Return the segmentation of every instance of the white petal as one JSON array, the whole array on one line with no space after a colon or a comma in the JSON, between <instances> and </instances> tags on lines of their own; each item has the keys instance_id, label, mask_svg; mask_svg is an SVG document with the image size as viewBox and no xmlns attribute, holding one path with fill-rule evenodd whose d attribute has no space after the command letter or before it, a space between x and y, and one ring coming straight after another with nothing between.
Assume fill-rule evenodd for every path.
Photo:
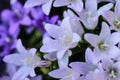
<instances>
[{"instance_id":1,"label":"white petal","mask_svg":"<svg viewBox=\"0 0 120 80\"><path fill-rule=\"evenodd\" d=\"M97 10L97 0L86 0L85 4L85 8L89 11L92 11L90 12L95 13ZM91 6L91 4L92 4L92 5Z\"/></svg>"},{"instance_id":2,"label":"white petal","mask_svg":"<svg viewBox=\"0 0 120 80\"><path fill-rule=\"evenodd\" d=\"M41 52L49 52L47 53L52 52L53 52L57 51L60 47L59 42L56 40L48 39L50 40L43 44L43 45L40 49Z\"/></svg>"},{"instance_id":3,"label":"white petal","mask_svg":"<svg viewBox=\"0 0 120 80\"><path fill-rule=\"evenodd\" d=\"M100 15L104 13L104 12L109 10L114 6L112 5L114 4L110 3L106 5L105 5L100 8L99 7L98 14L99 15Z\"/></svg>"},{"instance_id":4,"label":"white petal","mask_svg":"<svg viewBox=\"0 0 120 80\"><path fill-rule=\"evenodd\" d=\"M67 51L66 51L65 55L61 58L63 59L58 59L58 64L60 69L65 68L68 66L69 60L69 56L73 53L69 50Z\"/></svg>"},{"instance_id":5,"label":"white petal","mask_svg":"<svg viewBox=\"0 0 120 80\"><path fill-rule=\"evenodd\" d=\"M22 54L27 53L27 51L22 44L21 40L19 39L17 42L17 50Z\"/></svg>"},{"instance_id":6,"label":"white petal","mask_svg":"<svg viewBox=\"0 0 120 80\"><path fill-rule=\"evenodd\" d=\"M114 45L120 42L120 32L116 32L112 33L109 40L111 41L113 45Z\"/></svg>"},{"instance_id":7,"label":"white petal","mask_svg":"<svg viewBox=\"0 0 120 80\"><path fill-rule=\"evenodd\" d=\"M46 30L49 35L54 38L57 39L64 36L64 33L62 28L55 25L50 24L46 24L45 27Z\"/></svg>"},{"instance_id":8,"label":"white petal","mask_svg":"<svg viewBox=\"0 0 120 80\"><path fill-rule=\"evenodd\" d=\"M5 61L7 63L18 65L22 65L23 64L22 59L23 59L25 58L20 55L21 54L16 53L15 54L11 54L4 57L3 61Z\"/></svg>"},{"instance_id":9,"label":"white petal","mask_svg":"<svg viewBox=\"0 0 120 80\"><path fill-rule=\"evenodd\" d=\"M118 16L120 16L120 9L119 11L120 7L120 0L117 0L115 7L115 14Z\"/></svg>"},{"instance_id":10,"label":"white petal","mask_svg":"<svg viewBox=\"0 0 120 80\"><path fill-rule=\"evenodd\" d=\"M69 47L72 48L76 47L78 43L81 39L81 38L78 34L74 33L73 32L73 37L71 46Z\"/></svg>"},{"instance_id":11,"label":"white petal","mask_svg":"<svg viewBox=\"0 0 120 80\"><path fill-rule=\"evenodd\" d=\"M70 18L69 17L65 17L62 22L61 25L61 26L63 29L64 31L65 29L65 33L71 35L72 35L72 31L70 22Z\"/></svg>"},{"instance_id":12,"label":"white petal","mask_svg":"<svg viewBox=\"0 0 120 80\"><path fill-rule=\"evenodd\" d=\"M54 4L52 5L55 7L65 6L69 4L71 2L68 0L55 0Z\"/></svg>"},{"instance_id":13,"label":"white petal","mask_svg":"<svg viewBox=\"0 0 120 80\"><path fill-rule=\"evenodd\" d=\"M79 12L81 12L81 11L83 8L83 4L82 0L76 0L74 3L73 1L69 7Z\"/></svg>"},{"instance_id":14,"label":"white petal","mask_svg":"<svg viewBox=\"0 0 120 80\"><path fill-rule=\"evenodd\" d=\"M29 50L29 53L33 56L34 56L37 50L35 49L37 48L33 48Z\"/></svg>"},{"instance_id":15,"label":"white petal","mask_svg":"<svg viewBox=\"0 0 120 80\"><path fill-rule=\"evenodd\" d=\"M27 0L25 3L24 7L26 8L30 8L36 6L38 6L46 2L46 0Z\"/></svg>"},{"instance_id":16,"label":"white petal","mask_svg":"<svg viewBox=\"0 0 120 80\"><path fill-rule=\"evenodd\" d=\"M49 15L52 5L53 0L49 0L48 2L43 5L42 4L42 9L45 14L48 15Z\"/></svg>"},{"instance_id":17,"label":"white petal","mask_svg":"<svg viewBox=\"0 0 120 80\"><path fill-rule=\"evenodd\" d=\"M31 69L28 68L30 67L21 67L14 75L12 79L13 80L24 80L30 73Z\"/></svg>"},{"instance_id":18,"label":"white petal","mask_svg":"<svg viewBox=\"0 0 120 80\"><path fill-rule=\"evenodd\" d=\"M115 16L113 12L111 11L106 11L101 15L110 23L108 24L113 25L113 21Z\"/></svg>"},{"instance_id":19,"label":"white petal","mask_svg":"<svg viewBox=\"0 0 120 80\"><path fill-rule=\"evenodd\" d=\"M65 54L67 49L62 49L64 50L59 50L57 53L57 57L58 59L62 59L63 58Z\"/></svg>"},{"instance_id":20,"label":"white petal","mask_svg":"<svg viewBox=\"0 0 120 80\"><path fill-rule=\"evenodd\" d=\"M100 33L100 37L103 39L107 39L110 35L110 29L107 23L103 22L102 25L102 29Z\"/></svg>"},{"instance_id":21,"label":"white petal","mask_svg":"<svg viewBox=\"0 0 120 80\"><path fill-rule=\"evenodd\" d=\"M84 37L86 41L87 40L93 47L98 47L98 43L100 40L99 36L95 35L96 34L91 34L87 33L87 35L86 33Z\"/></svg>"},{"instance_id":22,"label":"white petal","mask_svg":"<svg viewBox=\"0 0 120 80\"><path fill-rule=\"evenodd\" d=\"M67 68L63 68L65 69L60 69L54 70L49 73L50 76L56 78L62 78L66 76L67 76L67 74L71 72L71 69ZM56 74L57 74L57 75L56 76Z\"/></svg>"}]
</instances>

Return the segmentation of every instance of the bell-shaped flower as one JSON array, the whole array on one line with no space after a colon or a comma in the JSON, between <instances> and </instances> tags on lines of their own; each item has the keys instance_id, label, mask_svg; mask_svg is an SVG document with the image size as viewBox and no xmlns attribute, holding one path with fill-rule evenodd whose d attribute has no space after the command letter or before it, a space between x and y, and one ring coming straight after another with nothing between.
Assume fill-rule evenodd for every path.
<instances>
[{"instance_id":1,"label":"bell-shaped flower","mask_svg":"<svg viewBox=\"0 0 120 80\"><path fill-rule=\"evenodd\" d=\"M87 48L85 53L85 60L86 60L86 62L72 62L72 63L70 63L70 65L75 71L78 71L82 75L81 77L83 77L83 78L88 78L87 80L90 80L89 78L93 79L91 78L92 76L90 77L90 75L92 75L92 74L99 74L102 73L103 70L102 70L102 67L101 64L98 64L99 63L99 61L96 56L95 53L93 53L93 51L89 48ZM80 80L83 80L83 79L80 79ZM74 67L75 65L76 67ZM85 80L86 80L86 79ZM99 80L99 79L98 79Z\"/></svg>"},{"instance_id":2,"label":"bell-shaped flower","mask_svg":"<svg viewBox=\"0 0 120 80\"><path fill-rule=\"evenodd\" d=\"M102 56L101 57L105 55L110 57L113 58L117 57L119 55L119 51L120 51L116 45L115 47L116 44L120 42L120 37L119 39L120 33L119 32L115 32L111 34L109 26L104 22L102 24L102 28L100 34L101 35L97 35L90 33L86 33L84 37L85 37L85 41L86 40L94 47L94 51L98 54L100 55L98 56Z\"/></svg>"},{"instance_id":3,"label":"bell-shaped flower","mask_svg":"<svg viewBox=\"0 0 120 80\"><path fill-rule=\"evenodd\" d=\"M48 15L49 15L50 11L52 6L53 0L27 0L25 3L24 7L27 8L29 8L42 5L42 9L45 14Z\"/></svg>"},{"instance_id":4,"label":"bell-shaped flower","mask_svg":"<svg viewBox=\"0 0 120 80\"><path fill-rule=\"evenodd\" d=\"M102 66L104 69L104 73L101 75L104 75L104 79L102 80L119 80L120 78L120 62L118 61L115 62L110 59L111 58L105 57L102 59Z\"/></svg>"},{"instance_id":5,"label":"bell-shaped flower","mask_svg":"<svg viewBox=\"0 0 120 80\"><path fill-rule=\"evenodd\" d=\"M82 0L55 0L55 2L53 4L54 8L55 7L67 6L78 12L82 12L81 11L83 8L83 4Z\"/></svg>"},{"instance_id":6,"label":"bell-shaped flower","mask_svg":"<svg viewBox=\"0 0 120 80\"><path fill-rule=\"evenodd\" d=\"M46 31L51 38L46 38L48 39L44 41L43 44L43 45L40 49L41 52L49 53L53 52L57 52L57 58L60 59L64 56L66 51L72 48L76 47L76 46L80 40L81 39L79 35L75 33L72 32L71 26L70 22L69 17L65 17L67 18L64 18L61 24L61 26L57 26L52 24L46 24L45 27Z\"/></svg>"},{"instance_id":7,"label":"bell-shaped flower","mask_svg":"<svg viewBox=\"0 0 120 80\"><path fill-rule=\"evenodd\" d=\"M71 12L73 11L69 9L66 11L64 11L64 17L70 17L70 20L72 31L78 34L82 37L82 35L84 32L83 26L81 25L80 20L78 16L76 16L74 12Z\"/></svg>"},{"instance_id":8,"label":"bell-shaped flower","mask_svg":"<svg viewBox=\"0 0 120 80\"><path fill-rule=\"evenodd\" d=\"M99 17L103 12L108 10L112 8L113 4L111 3L107 4L103 6L98 9L97 10L98 7L97 0L86 0L85 3L85 9L84 9L79 13L78 14L80 17L81 21L87 29L95 29L98 23L98 19Z\"/></svg>"},{"instance_id":9,"label":"bell-shaped flower","mask_svg":"<svg viewBox=\"0 0 120 80\"><path fill-rule=\"evenodd\" d=\"M108 22L111 26L111 29L115 30L120 32L120 9L119 11L120 7L120 0L118 0L116 3L115 7L114 12L110 11L107 11L102 14L102 15Z\"/></svg>"},{"instance_id":10,"label":"bell-shaped flower","mask_svg":"<svg viewBox=\"0 0 120 80\"><path fill-rule=\"evenodd\" d=\"M3 60L7 63L13 64L19 66L21 66L19 70L16 72L15 73L13 76L12 80L22 80L26 78L27 78L28 74L29 75L32 77L34 77L36 75L34 70L36 66L37 67L38 65L38 68L41 64L44 65L44 63L42 63L39 57L35 55L36 51L36 50L37 49L33 48L29 50L26 50L23 46L20 39L19 41L18 39L17 45L17 49L19 53L12 54L5 56Z\"/></svg>"}]
</instances>

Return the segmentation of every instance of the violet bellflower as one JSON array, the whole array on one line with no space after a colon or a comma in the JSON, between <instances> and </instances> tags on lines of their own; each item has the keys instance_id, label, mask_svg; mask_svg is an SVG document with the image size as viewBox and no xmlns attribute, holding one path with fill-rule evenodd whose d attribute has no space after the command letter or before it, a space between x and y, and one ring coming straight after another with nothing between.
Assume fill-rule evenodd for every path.
<instances>
[{"instance_id":1,"label":"violet bellflower","mask_svg":"<svg viewBox=\"0 0 120 80\"><path fill-rule=\"evenodd\" d=\"M64 17L70 17L70 20L72 31L78 34L82 37L82 36L84 32L83 26L81 25L79 17L74 14L76 13L71 12L73 11L69 9L66 11L64 11Z\"/></svg>"},{"instance_id":2,"label":"violet bellflower","mask_svg":"<svg viewBox=\"0 0 120 80\"><path fill-rule=\"evenodd\" d=\"M48 23L55 24L58 19L58 18L57 14L56 16L52 16L51 18L43 13L43 12L40 6L39 7L33 8L31 8L31 11L30 11L33 18L33 22L32 20L33 25L35 25L39 30L43 35L45 32L46 32L44 26L47 22Z\"/></svg>"},{"instance_id":3,"label":"violet bellflower","mask_svg":"<svg viewBox=\"0 0 120 80\"><path fill-rule=\"evenodd\" d=\"M48 15L49 15L50 11L52 7L53 0L27 0L25 3L24 7L27 8L29 8L42 5L42 9L45 14Z\"/></svg>"},{"instance_id":4,"label":"violet bellflower","mask_svg":"<svg viewBox=\"0 0 120 80\"><path fill-rule=\"evenodd\" d=\"M103 6L98 9L98 7L97 0L86 0L85 3L85 9L84 9L79 13L78 14L80 17L81 21L87 29L95 29L98 23L98 19L99 17L103 12L108 10L112 8L113 4L111 3L107 4Z\"/></svg>"},{"instance_id":5,"label":"violet bellflower","mask_svg":"<svg viewBox=\"0 0 120 80\"><path fill-rule=\"evenodd\" d=\"M21 4L18 2L16 2L16 3L12 5L12 10L8 10L8 9L3 10L1 14L2 20L3 21L5 21L9 23L10 27L10 31L9 32L13 34L16 34L12 32L14 32L20 28L20 24L23 25L27 26L32 24L31 21L30 17L28 16L29 10L30 9L27 9L23 8Z\"/></svg>"},{"instance_id":6,"label":"violet bellflower","mask_svg":"<svg viewBox=\"0 0 120 80\"><path fill-rule=\"evenodd\" d=\"M72 32L71 25L69 19L69 17L65 17L67 18L64 18L61 24L61 26L57 26L52 24L48 24L48 22L45 26L45 29L49 36L53 38L49 38L48 37L49 41L44 42L42 47L40 49L41 52L45 52L48 53L53 52L57 52L57 58L60 59L64 56L66 51L70 49L75 47L80 40L81 39L79 35L75 33Z\"/></svg>"},{"instance_id":7,"label":"violet bellflower","mask_svg":"<svg viewBox=\"0 0 120 80\"><path fill-rule=\"evenodd\" d=\"M36 50L37 49L33 48L29 50L26 50L23 46L20 39L19 41L18 39L17 45L17 49L19 53L9 54L11 55L5 56L3 60L7 63L13 64L19 66L21 66L19 70L15 73L12 79L13 80L22 80L26 78L27 78L28 74L29 75L32 77L34 77L36 75L34 69L36 68L34 67L41 66L41 64L44 65L44 62L42 61L41 60L38 56L35 55L36 51Z\"/></svg>"},{"instance_id":8,"label":"violet bellflower","mask_svg":"<svg viewBox=\"0 0 120 80\"><path fill-rule=\"evenodd\" d=\"M111 26L111 29L114 30L119 31L120 33L120 10L119 12L120 6L120 1L118 0L116 3L114 12L111 11L107 11L103 13L103 16L108 22Z\"/></svg>"},{"instance_id":9,"label":"violet bellflower","mask_svg":"<svg viewBox=\"0 0 120 80\"><path fill-rule=\"evenodd\" d=\"M104 22L102 24L102 28L100 34L98 35L93 34L89 33L86 33L85 36L85 40L89 42L94 48L94 50L96 53L96 54L100 55L98 56L102 58L103 56L107 56L111 58L114 58L118 56L119 55L119 51L120 51L118 47L115 45L120 42L120 37L119 39L120 33L118 32L111 33L110 30L109 26Z\"/></svg>"}]
</instances>

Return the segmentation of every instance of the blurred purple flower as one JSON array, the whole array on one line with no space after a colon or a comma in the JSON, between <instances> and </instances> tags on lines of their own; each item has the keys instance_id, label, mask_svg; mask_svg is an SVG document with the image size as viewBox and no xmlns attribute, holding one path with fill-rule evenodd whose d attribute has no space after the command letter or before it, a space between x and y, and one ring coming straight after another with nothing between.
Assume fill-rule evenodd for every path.
<instances>
[{"instance_id":1,"label":"blurred purple flower","mask_svg":"<svg viewBox=\"0 0 120 80\"><path fill-rule=\"evenodd\" d=\"M0 56L3 57L8 54L13 50L16 48L16 43L19 32L20 31L15 32L15 34L11 34L9 31L10 27L6 27L5 25L0 25L0 48L1 46L0 54L1 52Z\"/></svg>"},{"instance_id":2,"label":"blurred purple flower","mask_svg":"<svg viewBox=\"0 0 120 80\"><path fill-rule=\"evenodd\" d=\"M3 12L1 14L2 21L7 22L9 23L10 27L9 31L10 31L11 34L16 34L14 32L19 29L20 23L21 25L25 25L26 26L31 25L31 20L29 16L28 17L29 9L27 9L23 8L21 4L18 2L17 2L11 6L12 10L8 10L8 9L3 10Z\"/></svg>"},{"instance_id":3,"label":"blurred purple flower","mask_svg":"<svg viewBox=\"0 0 120 80\"><path fill-rule=\"evenodd\" d=\"M49 23L54 24L57 22L58 18L58 16L57 15L52 17L51 18L44 14L41 8L42 7L35 7L37 8L32 8L31 10L31 14L34 20L33 19L33 24L38 28L41 33L44 33L45 32L44 25L45 23Z\"/></svg>"}]
</instances>

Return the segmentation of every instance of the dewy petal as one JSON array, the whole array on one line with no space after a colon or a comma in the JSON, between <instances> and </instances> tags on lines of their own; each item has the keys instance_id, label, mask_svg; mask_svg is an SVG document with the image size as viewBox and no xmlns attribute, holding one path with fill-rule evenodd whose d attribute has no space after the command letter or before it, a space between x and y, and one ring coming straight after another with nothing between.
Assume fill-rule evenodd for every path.
<instances>
[{"instance_id":1,"label":"dewy petal","mask_svg":"<svg viewBox=\"0 0 120 80\"><path fill-rule=\"evenodd\" d=\"M120 32L116 32L112 33L109 40L110 40L113 45L115 45L120 42Z\"/></svg>"},{"instance_id":2,"label":"dewy petal","mask_svg":"<svg viewBox=\"0 0 120 80\"><path fill-rule=\"evenodd\" d=\"M95 13L97 10L97 0L86 0L85 4L85 8L89 11L92 11L90 12ZM91 6L91 4L92 4L92 5Z\"/></svg>"},{"instance_id":3,"label":"dewy petal","mask_svg":"<svg viewBox=\"0 0 120 80\"><path fill-rule=\"evenodd\" d=\"M119 11L120 7L120 0L117 0L115 7L115 14L118 16L120 16L120 9Z\"/></svg>"},{"instance_id":4,"label":"dewy petal","mask_svg":"<svg viewBox=\"0 0 120 80\"><path fill-rule=\"evenodd\" d=\"M94 34L87 33L87 35L86 33L84 37L85 39L86 40L94 47L97 47L98 45L98 43L100 40L99 36L98 36Z\"/></svg>"},{"instance_id":5,"label":"dewy petal","mask_svg":"<svg viewBox=\"0 0 120 80\"><path fill-rule=\"evenodd\" d=\"M111 3L108 4L103 6L99 8L98 13L98 15L100 15L104 13L106 11L110 10L113 6L113 4Z\"/></svg>"},{"instance_id":6,"label":"dewy petal","mask_svg":"<svg viewBox=\"0 0 120 80\"><path fill-rule=\"evenodd\" d=\"M20 55L21 54L16 53L14 54L12 54L5 56L3 60L4 62L16 65L23 65L22 59L23 59L25 58Z\"/></svg>"},{"instance_id":7,"label":"dewy petal","mask_svg":"<svg viewBox=\"0 0 120 80\"><path fill-rule=\"evenodd\" d=\"M14 75L12 79L13 80L24 80L30 73L31 69L28 67L21 67Z\"/></svg>"},{"instance_id":8,"label":"dewy petal","mask_svg":"<svg viewBox=\"0 0 120 80\"><path fill-rule=\"evenodd\" d=\"M64 35L63 29L62 28L55 25L50 24L46 24L45 27L46 30L48 34L52 37L56 39L57 38L63 37Z\"/></svg>"},{"instance_id":9,"label":"dewy petal","mask_svg":"<svg viewBox=\"0 0 120 80\"><path fill-rule=\"evenodd\" d=\"M42 4L42 9L45 14L48 15L49 15L52 5L53 0L49 0L48 2L43 5Z\"/></svg>"},{"instance_id":10,"label":"dewy petal","mask_svg":"<svg viewBox=\"0 0 120 80\"><path fill-rule=\"evenodd\" d=\"M25 8L30 8L36 6L38 6L46 2L48 0L27 0L24 5Z\"/></svg>"},{"instance_id":11,"label":"dewy petal","mask_svg":"<svg viewBox=\"0 0 120 80\"><path fill-rule=\"evenodd\" d=\"M66 6L70 4L70 1L68 0L55 0L55 2L53 4L54 7Z\"/></svg>"},{"instance_id":12,"label":"dewy petal","mask_svg":"<svg viewBox=\"0 0 120 80\"><path fill-rule=\"evenodd\" d=\"M110 29L107 23L103 22L102 24L102 28L100 33L100 37L103 39L107 39L110 35L111 34Z\"/></svg>"},{"instance_id":13,"label":"dewy petal","mask_svg":"<svg viewBox=\"0 0 120 80\"><path fill-rule=\"evenodd\" d=\"M17 50L22 54L29 53L27 51L22 44L21 40L19 39L17 43Z\"/></svg>"}]
</instances>

